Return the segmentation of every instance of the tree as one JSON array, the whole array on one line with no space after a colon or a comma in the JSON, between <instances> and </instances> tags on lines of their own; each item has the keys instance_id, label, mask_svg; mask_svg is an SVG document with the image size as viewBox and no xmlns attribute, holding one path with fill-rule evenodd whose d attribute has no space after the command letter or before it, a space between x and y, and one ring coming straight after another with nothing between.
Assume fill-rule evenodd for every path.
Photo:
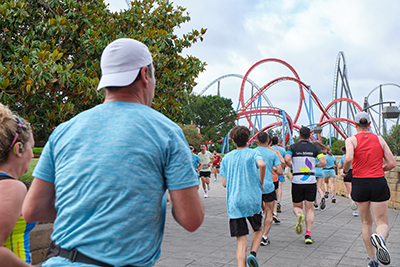
<instances>
[{"instance_id":1,"label":"tree","mask_svg":"<svg viewBox=\"0 0 400 267\"><path fill-rule=\"evenodd\" d=\"M199 150L200 146L204 139L196 126L192 124L189 124L183 125L179 123L178 125L182 128L183 132L188 143L188 144L192 144L194 146L195 150Z\"/></svg>"},{"instance_id":2,"label":"tree","mask_svg":"<svg viewBox=\"0 0 400 267\"><path fill-rule=\"evenodd\" d=\"M387 143L391 151L394 155L399 156L400 154L400 124L396 125L393 125L390 129L388 133L383 135L383 137Z\"/></svg>"},{"instance_id":3,"label":"tree","mask_svg":"<svg viewBox=\"0 0 400 267\"><path fill-rule=\"evenodd\" d=\"M2 0L0 6L0 101L28 120L33 127L36 140L46 141L49 134L58 124L67 120L82 111L101 103L105 92L96 90L100 75L100 59L102 51L111 41L123 37L135 38L148 46L153 56L157 83L153 107L170 118L176 121L183 117L181 105L186 103L195 84L194 80L204 69L205 63L192 56L181 57L182 51L198 41L202 41L206 30L193 30L179 38L173 32L175 28L191 19L183 7L175 7L167 0L151 0L133 1L129 10L113 13L108 10L106 4L101 0Z\"/></svg>"},{"instance_id":4,"label":"tree","mask_svg":"<svg viewBox=\"0 0 400 267\"><path fill-rule=\"evenodd\" d=\"M187 115L184 116L183 123L188 124L192 123L200 126L201 132L206 140L212 140L214 143L221 139L223 139L226 135L235 125L234 121L237 119L237 115L232 106L232 100L218 96L210 96L202 96L194 97L194 100L189 104L183 106L183 109Z\"/></svg>"}]
</instances>

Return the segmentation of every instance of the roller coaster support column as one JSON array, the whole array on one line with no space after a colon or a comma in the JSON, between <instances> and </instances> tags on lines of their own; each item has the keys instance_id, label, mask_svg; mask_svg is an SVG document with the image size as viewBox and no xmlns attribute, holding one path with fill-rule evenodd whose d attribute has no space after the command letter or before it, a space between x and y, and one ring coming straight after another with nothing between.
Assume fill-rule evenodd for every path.
<instances>
[{"instance_id":1,"label":"roller coaster support column","mask_svg":"<svg viewBox=\"0 0 400 267\"><path fill-rule=\"evenodd\" d=\"M226 149L226 153L230 152L229 151L229 138L230 130L226 136L225 136L223 140L222 149L221 153L224 154L225 154L225 147Z\"/></svg>"},{"instance_id":2,"label":"roller coaster support column","mask_svg":"<svg viewBox=\"0 0 400 267\"><path fill-rule=\"evenodd\" d=\"M286 117L286 114L284 110L280 110L280 113L282 117L282 147L285 148L285 138L286 134L285 131L285 127L286 125L288 132L290 140L289 138L289 140L290 144L294 144L291 132L288 121Z\"/></svg>"}]
</instances>

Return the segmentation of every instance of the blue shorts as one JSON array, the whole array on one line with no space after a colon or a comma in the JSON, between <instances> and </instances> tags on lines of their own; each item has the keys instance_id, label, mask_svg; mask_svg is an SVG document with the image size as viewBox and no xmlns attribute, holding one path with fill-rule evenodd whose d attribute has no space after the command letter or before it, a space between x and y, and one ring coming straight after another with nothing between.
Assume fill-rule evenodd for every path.
<instances>
[{"instance_id":1,"label":"blue shorts","mask_svg":"<svg viewBox=\"0 0 400 267\"><path fill-rule=\"evenodd\" d=\"M279 182L281 182L282 184L284 177L284 175L280 176L278 176Z\"/></svg>"},{"instance_id":2,"label":"blue shorts","mask_svg":"<svg viewBox=\"0 0 400 267\"><path fill-rule=\"evenodd\" d=\"M323 170L324 178L336 178L336 175L335 170L331 169L333 170Z\"/></svg>"}]
</instances>

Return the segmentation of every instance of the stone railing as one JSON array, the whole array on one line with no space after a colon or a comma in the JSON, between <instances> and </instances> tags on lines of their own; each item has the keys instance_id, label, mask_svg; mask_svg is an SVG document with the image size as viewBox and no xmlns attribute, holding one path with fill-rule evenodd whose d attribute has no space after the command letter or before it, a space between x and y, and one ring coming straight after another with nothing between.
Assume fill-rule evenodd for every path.
<instances>
[{"instance_id":1,"label":"stone railing","mask_svg":"<svg viewBox=\"0 0 400 267\"><path fill-rule=\"evenodd\" d=\"M31 231L30 236L30 249L32 256L32 263L35 264L39 263L44 261L46 256L47 250L51 242L50 236L52 232L53 228L53 224L51 223L48 223L44 224L39 224Z\"/></svg>"},{"instance_id":2,"label":"stone railing","mask_svg":"<svg viewBox=\"0 0 400 267\"><path fill-rule=\"evenodd\" d=\"M390 189L391 195L391 197L388 202L388 207L396 209L400 209L400 156L396 156L398 157L395 157L396 163L396 167L390 171L386 172L385 176L387 180ZM336 193L337 195L341 195L347 197L347 191L343 181L343 177L341 176L339 172L337 172L338 174L335 181L335 185ZM341 157L340 156L336 156L338 163Z\"/></svg>"}]
</instances>

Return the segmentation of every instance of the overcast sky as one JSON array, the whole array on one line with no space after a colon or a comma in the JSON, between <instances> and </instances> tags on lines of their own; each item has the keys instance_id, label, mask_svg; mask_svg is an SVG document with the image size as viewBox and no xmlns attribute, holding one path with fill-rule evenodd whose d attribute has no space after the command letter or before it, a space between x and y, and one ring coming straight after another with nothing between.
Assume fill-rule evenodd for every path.
<instances>
[{"instance_id":1,"label":"overcast sky","mask_svg":"<svg viewBox=\"0 0 400 267\"><path fill-rule=\"evenodd\" d=\"M332 100L334 79L337 58L339 51L343 51L345 57L349 84L354 100L362 106L364 97L373 89L382 84L391 83L400 84L400 21L397 17L400 13L400 1L390 0L255 0L248 1L240 0L210 0L196 1L174 0L174 5L184 6L190 14L191 20L175 32L180 36L192 29L208 28L203 41L195 44L184 52L193 55L207 63L206 71L200 74L194 91L199 93L214 80L224 75L231 74L245 75L251 66L260 60L271 58L283 60L292 66L305 84L309 85L326 107ZM273 105L286 111L293 119L296 115L300 97L297 83L286 81L273 86L266 92ZM257 66L248 77L261 87L276 78L293 75L285 65L274 62L269 62ZM221 80L221 95L232 99L236 111L242 79L232 77ZM396 105L400 105L400 88L393 86L383 86L383 101L396 101ZM125 0L108 0L111 10L116 11L127 7ZM307 113L303 106L298 124L308 124ZM379 102L378 89L369 96L370 105ZM251 95L251 85L246 85L244 99L248 100ZM215 84L203 94L217 94L217 84ZM321 113L314 104L314 121L319 121ZM277 120L266 118L265 124Z\"/></svg>"}]
</instances>

